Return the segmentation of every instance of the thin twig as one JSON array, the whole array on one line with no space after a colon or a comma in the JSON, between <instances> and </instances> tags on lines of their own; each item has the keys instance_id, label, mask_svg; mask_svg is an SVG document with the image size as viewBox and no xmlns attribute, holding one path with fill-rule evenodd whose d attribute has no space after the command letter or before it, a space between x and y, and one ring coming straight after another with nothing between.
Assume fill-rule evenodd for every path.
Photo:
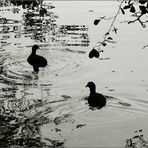
<instances>
[{"instance_id":1,"label":"thin twig","mask_svg":"<svg viewBox=\"0 0 148 148\"><path fill-rule=\"evenodd\" d=\"M136 15L135 17L138 17L136 19L131 21L127 21L128 24L132 23L136 23L134 22L138 21L144 29L146 27L145 24L147 21L143 22L141 20L141 16L142 18L143 14L139 15L140 16Z\"/></svg>"},{"instance_id":2,"label":"thin twig","mask_svg":"<svg viewBox=\"0 0 148 148\"><path fill-rule=\"evenodd\" d=\"M102 43L104 43L107 39L107 37L113 27L115 22L117 18L120 13L120 10L122 5L125 0L122 0L119 6L119 8L115 16L114 16L108 19L113 19L113 21L112 21L110 26L107 32L103 37L103 41L98 43L100 44L93 47L95 50L97 48L98 51L101 52L102 50L101 49ZM107 18L106 20L108 20Z\"/></svg>"}]
</instances>

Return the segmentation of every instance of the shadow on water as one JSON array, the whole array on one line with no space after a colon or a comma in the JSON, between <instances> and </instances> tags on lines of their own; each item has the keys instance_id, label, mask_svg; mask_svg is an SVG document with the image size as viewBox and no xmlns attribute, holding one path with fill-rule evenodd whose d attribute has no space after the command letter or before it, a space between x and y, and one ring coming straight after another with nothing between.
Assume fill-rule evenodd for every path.
<instances>
[{"instance_id":1,"label":"shadow on water","mask_svg":"<svg viewBox=\"0 0 148 148\"><path fill-rule=\"evenodd\" d=\"M59 18L52 11L55 7L51 3L47 4L44 4L40 1L29 4L25 0L21 1L7 1L0 1L0 12L2 12L0 18L0 85L0 147L58 147L64 147L64 142L59 140L45 139L41 138L41 132L40 127L44 124L50 123L50 119L46 116L55 111L61 103L65 102L68 99L56 100L49 102L47 100L43 100L44 97L42 93L46 92L47 96L50 96L49 92L51 88L52 84L42 84L41 95L36 98L32 98L35 92L28 91L35 88L39 89L38 79L38 75L34 73L27 71L27 68L25 64L26 59L20 51L25 47L29 47L33 44L25 45L21 42L25 39L28 39L39 43L42 47L57 46L66 46L65 50L60 50L63 52L68 52L80 54L84 54L84 51L75 51L68 48L68 46L76 46L87 47L89 44L89 40L87 32L88 31L88 27L84 25L57 25L55 20ZM70 118L69 114L56 117L52 119L55 124L59 124L67 118ZM16 14L23 17L15 17L9 18ZM17 52L11 49L11 47L20 52L20 54ZM48 143L47 145L46 142L42 142L46 140ZM26 71L21 69L26 68ZM52 107L53 103L56 106Z\"/></svg>"}]
</instances>

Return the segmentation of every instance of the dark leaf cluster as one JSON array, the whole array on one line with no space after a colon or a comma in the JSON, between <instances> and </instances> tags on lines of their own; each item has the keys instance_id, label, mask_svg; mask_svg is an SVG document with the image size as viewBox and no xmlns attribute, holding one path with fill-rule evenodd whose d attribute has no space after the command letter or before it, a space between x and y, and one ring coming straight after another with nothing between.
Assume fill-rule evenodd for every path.
<instances>
[{"instance_id":1,"label":"dark leaf cluster","mask_svg":"<svg viewBox=\"0 0 148 148\"><path fill-rule=\"evenodd\" d=\"M10 4L11 3L16 6L22 6L23 9L28 8L29 8L33 9L39 5L39 2L36 0L10 0Z\"/></svg>"},{"instance_id":2,"label":"dark leaf cluster","mask_svg":"<svg viewBox=\"0 0 148 148\"><path fill-rule=\"evenodd\" d=\"M148 0L139 0L138 2L130 0L129 0L127 4L127 1L125 1L125 3L124 7L121 8L122 15L123 14L125 14L125 10L129 10L131 13L135 13L140 11L141 15L143 15L147 13L148 13ZM136 10L136 5L138 5L139 9L140 10Z\"/></svg>"},{"instance_id":3,"label":"dark leaf cluster","mask_svg":"<svg viewBox=\"0 0 148 148\"><path fill-rule=\"evenodd\" d=\"M141 0L137 1L133 0L129 0L127 1L123 0L124 4L124 6L122 7L120 7L120 9L123 15L124 13L125 15L125 11L127 11L131 12L133 17L135 18L137 18L131 21L127 21L128 24L136 22L139 22L144 29L146 27L145 23L148 22L146 19L145 22L142 18L144 17L141 17L145 15L145 17L147 13L148 15L148 0Z\"/></svg>"}]
</instances>

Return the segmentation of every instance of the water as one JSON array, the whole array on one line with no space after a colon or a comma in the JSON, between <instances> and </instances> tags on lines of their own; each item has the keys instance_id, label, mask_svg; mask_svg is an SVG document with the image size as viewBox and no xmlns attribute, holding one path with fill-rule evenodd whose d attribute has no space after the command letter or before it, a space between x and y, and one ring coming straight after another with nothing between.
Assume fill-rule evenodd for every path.
<instances>
[{"instance_id":1,"label":"water","mask_svg":"<svg viewBox=\"0 0 148 148\"><path fill-rule=\"evenodd\" d=\"M118 2L95 2L83 1L73 2L55 1L49 4L46 0L46 7L48 10L48 16L43 17L39 17L36 11L34 17L30 17L27 12L19 7L19 13L15 13L11 10L17 10L15 6L1 7L0 40L1 44L0 49L0 92L1 112L2 120L8 124L8 128L1 123L1 138L4 142L1 145L9 141L9 145L17 145L51 147L122 147L126 146L126 140L134 136L134 131L141 130L140 133L144 135L145 139L148 139L147 126L148 121L147 116L148 111L147 88L147 50L141 48L146 45L147 29L142 28L137 24L128 25L120 22L127 17L120 15L115 25L119 28L118 34L111 34L116 43L105 47L103 53L101 53L100 59L88 59L88 52L101 40L103 35L109 26L111 20L101 22L98 26L94 26L93 21L97 18L103 16L111 17L117 12ZM100 110L91 110L88 105L86 99L89 93L85 86L88 81L94 81L97 86L97 90L107 96L107 106ZM41 48L36 52L45 57L48 62L48 66L40 69L38 74L34 73L32 67L28 64L26 60L31 51L31 45L38 44ZM52 10L51 6L56 6ZM10 136L6 136L8 132Z\"/></svg>"}]
</instances>

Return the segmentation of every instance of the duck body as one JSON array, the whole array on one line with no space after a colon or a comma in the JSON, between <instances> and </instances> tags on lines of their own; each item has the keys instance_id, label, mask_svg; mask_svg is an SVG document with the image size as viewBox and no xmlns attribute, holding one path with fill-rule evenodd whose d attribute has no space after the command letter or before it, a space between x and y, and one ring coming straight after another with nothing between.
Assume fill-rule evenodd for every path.
<instances>
[{"instance_id":1,"label":"duck body","mask_svg":"<svg viewBox=\"0 0 148 148\"><path fill-rule=\"evenodd\" d=\"M36 45L35 44L32 48L32 52L28 58L27 57L27 62L31 65L32 65L35 72L38 72L39 71L39 67L45 67L47 65L47 61L44 57L37 55L36 56L36 51L39 47Z\"/></svg>"},{"instance_id":2,"label":"duck body","mask_svg":"<svg viewBox=\"0 0 148 148\"><path fill-rule=\"evenodd\" d=\"M106 105L106 99L102 94L98 93L90 93L89 97L88 98L88 102L89 106L102 108L103 107Z\"/></svg>"},{"instance_id":3,"label":"duck body","mask_svg":"<svg viewBox=\"0 0 148 148\"><path fill-rule=\"evenodd\" d=\"M90 88L90 94L88 98L88 102L89 106L94 107L102 108L103 107L106 105L106 100L105 96L101 94L96 92L96 87L94 83L92 82L90 82L85 86Z\"/></svg>"}]
</instances>

